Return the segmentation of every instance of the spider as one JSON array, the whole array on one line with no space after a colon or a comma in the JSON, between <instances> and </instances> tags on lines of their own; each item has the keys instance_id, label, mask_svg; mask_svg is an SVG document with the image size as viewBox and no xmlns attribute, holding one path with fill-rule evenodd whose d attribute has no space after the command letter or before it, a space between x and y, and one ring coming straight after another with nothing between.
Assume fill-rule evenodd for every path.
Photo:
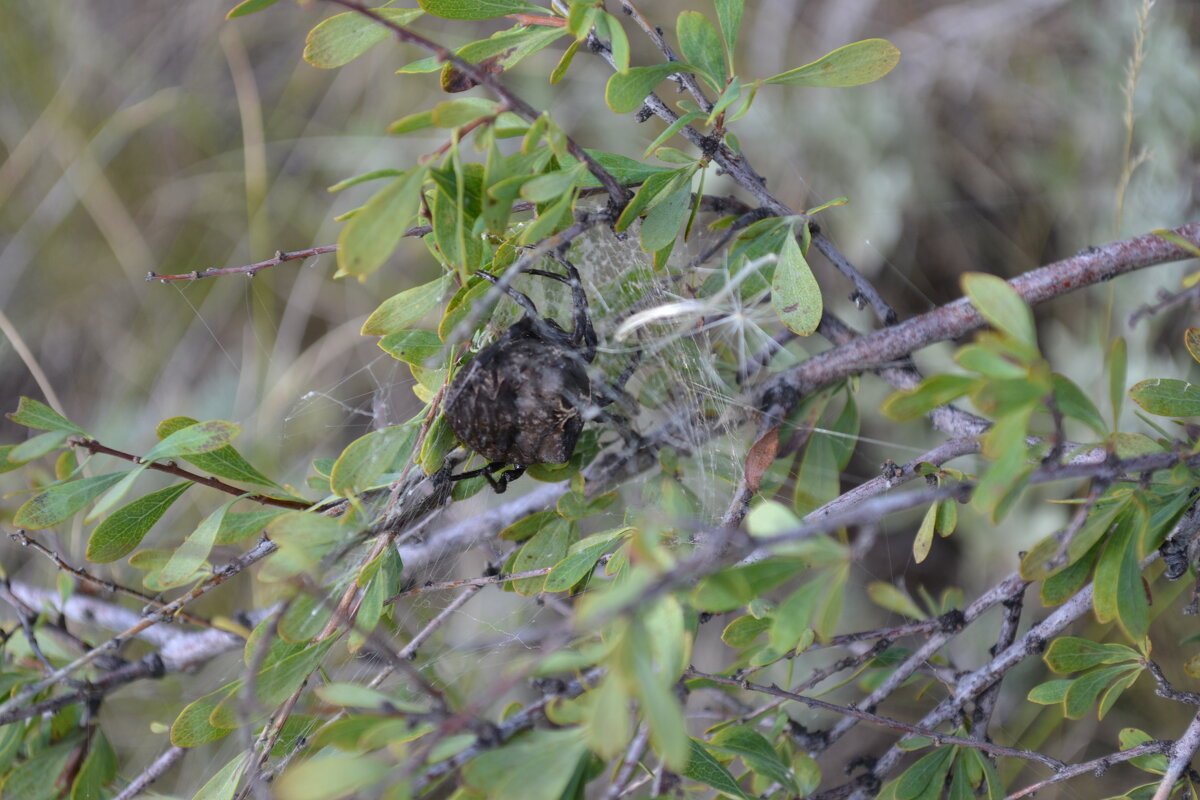
<instances>
[{"instance_id":1,"label":"spider","mask_svg":"<svg viewBox=\"0 0 1200 800\"><path fill-rule=\"evenodd\" d=\"M588 302L578 270L571 262L559 257L567 275L532 268L525 272L561 282L571 287L573 303L573 330L567 331L551 318L541 316L530 297L506 285L503 291L525 311L525 315L460 371L448 388L443 408L448 423L461 442L490 461L486 466L450 477L455 481L482 475L499 494L531 464L566 462L571 458L585 421L593 417L614 418L598 408L612 401L607 394L594 388L587 368L596 357L597 337L590 318ZM479 270L479 277L496 284L497 277Z\"/></svg>"}]
</instances>

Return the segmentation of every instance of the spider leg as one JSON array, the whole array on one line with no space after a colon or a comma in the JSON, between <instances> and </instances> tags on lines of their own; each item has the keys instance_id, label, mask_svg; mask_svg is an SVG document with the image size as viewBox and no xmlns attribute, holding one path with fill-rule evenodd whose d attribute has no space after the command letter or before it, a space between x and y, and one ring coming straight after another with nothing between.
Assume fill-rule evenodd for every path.
<instances>
[{"instance_id":1,"label":"spider leg","mask_svg":"<svg viewBox=\"0 0 1200 800\"><path fill-rule=\"evenodd\" d=\"M573 301L573 318L574 328L572 334L576 346L580 348L582 357L589 363L594 360L598 341L591 319L588 302L580 274L574 264L562 255L556 253L553 257L567 270L566 282L571 286Z\"/></svg>"},{"instance_id":2,"label":"spider leg","mask_svg":"<svg viewBox=\"0 0 1200 800\"><path fill-rule=\"evenodd\" d=\"M503 287L505 294L515 301L526 313L535 319L539 319L539 313L534 303L529 297L510 286L507 285ZM481 270L473 274L490 282L495 285L498 285L499 278L496 276Z\"/></svg>"},{"instance_id":3,"label":"spider leg","mask_svg":"<svg viewBox=\"0 0 1200 800\"><path fill-rule=\"evenodd\" d=\"M504 493L508 484L523 475L526 467L511 465L501 462L491 462L483 467L449 476L449 481L453 482L482 476L486 479L496 494ZM512 466L509 470L501 473L499 477L496 477L492 474L502 470L507 466Z\"/></svg>"}]
</instances>

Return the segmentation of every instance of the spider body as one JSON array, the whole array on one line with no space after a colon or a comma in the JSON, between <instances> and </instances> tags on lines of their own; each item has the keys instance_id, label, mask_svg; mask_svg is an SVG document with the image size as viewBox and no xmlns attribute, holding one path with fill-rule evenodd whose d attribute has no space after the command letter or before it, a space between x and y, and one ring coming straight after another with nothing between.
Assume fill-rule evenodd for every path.
<instances>
[{"instance_id":1,"label":"spider body","mask_svg":"<svg viewBox=\"0 0 1200 800\"><path fill-rule=\"evenodd\" d=\"M568 332L551 319L541 317L531 299L508 286L504 290L526 311L525 315L460 371L448 388L443 408L448 424L463 444L489 460L488 466L452 477L456 480L483 474L499 493L529 465L539 463L561 463L570 460L585 421L585 412L594 403L592 384L587 368L596 356L596 337L589 315L586 297L576 267L564 260L567 276L535 269L528 272L559 281L572 287L574 329ZM513 468L496 478L492 474L508 466ZM482 277L495 283L496 277L480 272Z\"/></svg>"}]
</instances>

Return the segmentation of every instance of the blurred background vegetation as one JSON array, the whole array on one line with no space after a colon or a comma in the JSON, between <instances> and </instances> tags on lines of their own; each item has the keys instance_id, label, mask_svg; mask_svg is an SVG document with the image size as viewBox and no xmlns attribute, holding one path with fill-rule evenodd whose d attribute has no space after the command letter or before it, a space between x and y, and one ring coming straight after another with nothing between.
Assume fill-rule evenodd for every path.
<instances>
[{"instance_id":1,"label":"blurred background vegetation","mask_svg":"<svg viewBox=\"0 0 1200 800\"><path fill-rule=\"evenodd\" d=\"M35 357L69 417L115 446L144 452L160 419L171 415L232 419L246 428L238 447L268 473L301 487L312 457L331 456L378 421L401 422L416 410L408 373L357 333L362 320L384 297L433 277L436 266L419 241L405 241L391 264L363 284L332 280L333 256L279 266L254 277L158 284L143 276L247 263L337 239L336 215L361 203L374 186L331 195L326 188L350 175L409 163L441 141L386 137L387 123L442 100L426 76L394 76L394 69L424 54L388 43L338 71L318 71L300 60L305 33L332 9L283 3L243 20L225 22L226 3L10 2L0 29L0 306ZM738 70L745 75L774 75L858 38L888 37L904 52L898 70L877 84L846 91L765 89L737 135L778 196L798 209L846 196L850 203L820 214L823 227L906 317L960 296L957 275L969 269L1011 276L1102 241L1196 219L1200 176L1200 3L1162 0L1153 8L1134 106L1133 152L1150 152L1129 186L1119 231L1113 218L1126 137L1122 94L1140 3L1128 0L757 0L748 4ZM1043 346L1054 366L1100 396L1102 356L1110 334L1130 338L1130 383L1153 374L1185 377L1190 361L1179 345L1187 308L1127 327L1127 315L1162 288L1175 288L1184 268L1175 265L1061 299L1038 310ZM554 117L584 144L637 157L662 126L614 118L601 101L607 70L581 56L564 83L552 87L544 80L562 48L555 45L508 77L513 89ZM1012 566L1014 546L1035 541L1050 529L1034 510L1011 518L1002 564L988 563L997 543L972 540L955 584L985 585ZM0 407L12 411L20 394L43 395L7 337L0 337ZM682 0L644 2L642 12L670 31ZM919 355L930 372L949 365L951 342ZM896 536L897 551L880 570L904 570L909 537ZM5 545L3 561L10 576L33 568ZM845 286L822 273L834 307L844 308ZM891 443L897 434L869 420L863 435ZM885 390L866 383L861 405L868 414ZM658 60L631 30L636 64ZM849 483L873 473L879 459L857 461ZM63 538L61 551L81 561L82 539ZM18 441L27 432L4 421L0 441ZM23 488L24 472L2 476L5 491ZM476 39L508 25L481 22ZM439 22L425 19L418 27L437 36ZM8 519L20 501L14 498L0 508Z\"/></svg>"}]
</instances>

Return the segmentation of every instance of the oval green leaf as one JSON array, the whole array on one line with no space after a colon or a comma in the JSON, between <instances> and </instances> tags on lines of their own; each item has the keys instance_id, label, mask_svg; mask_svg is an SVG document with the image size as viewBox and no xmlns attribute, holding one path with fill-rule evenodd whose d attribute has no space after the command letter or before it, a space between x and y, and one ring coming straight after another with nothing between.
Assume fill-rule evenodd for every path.
<instances>
[{"instance_id":1,"label":"oval green leaf","mask_svg":"<svg viewBox=\"0 0 1200 800\"><path fill-rule=\"evenodd\" d=\"M720 35L711 21L699 11L682 11L677 20L677 35L682 55L685 61L693 65L700 76L705 78L713 89L719 93L725 88L727 77L724 52Z\"/></svg>"},{"instance_id":2,"label":"oval green leaf","mask_svg":"<svg viewBox=\"0 0 1200 800\"><path fill-rule=\"evenodd\" d=\"M307 36L303 56L304 60L318 68L337 68L353 60L392 35L392 31L372 18L356 12L346 12L326 19L313 28ZM396 24L405 25L424 13L418 9L377 8L371 10Z\"/></svg>"},{"instance_id":3,"label":"oval green leaf","mask_svg":"<svg viewBox=\"0 0 1200 800\"><path fill-rule=\"evenodd\" d=\"M640 108L644 100L662 80L673 74L680 72L690 72L691 68L687 64L680 62L670 62L651 66L633 67L623 73L613 73L606 86L605 99L611 110L617 113L628 113Z\"/></svg>"},{"instance_id":4,"label":"oval green leaf","mask_svg":"<svg viewBox=\"0 0 1200 800\"><path fill-rule=\"evenodd\" d=\"M210 452L228 446L241 430L237 424L223 420L210 420L180 428L163 439L142 457L147 463L160 459L188 456Z\"/></svg>"},{"instance_id":5,"label":"oval green leaf","mask_svg":"<svg viewBox=\"0 0 1200 800\"><path fill-rule=\"evenodd\" d=\"M816 61L766 79L764 82L770 84L821 87L850 87L870 83L881 78L891 71L900 60L900 51L889 41L882 39L869 39L846 45L831 52Z\"/></svg>"},{"instance_id":6,"label":"oval green leaf","mask_svg":"<svg viewBox=\"0 0 1200 800\"><path fill-rule=\"evenodd\" d=\"M182 457L197 467L217 477L243 482L274 487L278 485L265 476L252 465L232 446L224 446L208 452L186 455ZM187 417L172 417L160 422L155 433L161 440L183 428L196 424L197 420Z\"/></svg>"},{"instance_id":7,"label":"oval green leaf","mask_svg":"<svg viewBox=\"0 0 1200 800\"><path fill-rule=\"evenodd\" d=\"M22 396L19 401L18 410L7 415L10 420L18 424L35 429L49 431L61 431L87 436L85 431L47 405L30 397Z\"/></svg>"},{"instance_id":8,"label":"oval green leaf","mask_svg":"<svg viewBox=\"0 0 1200 800\"><path fill-rule=\"evenodd\" d=\"M102 493L120 481L127 473L122 471L104 475L85 478L53 486L29 499L17 511L13 520L13 525L24 529L42 529L58 523L74 514Z\"/></svg>"},{"instance_id":9,"label":"oval green leaf","mask_svg":"<svg viewBox=\"0 0 1200 800\"><path fill-rule=\"evenodd\" d=\"M419 431L419 425L404 424L385 428L369 433L352 442L343 452L334 464L331 474L331 485L333 493L346 497L352 496L375 486L378 478L385 472L393 468L403 455L405 460L410 455Z\"/></svg>"},{"instance_id":10,"label":"oval green leaf","mask_svg":"<svg viewBox=\"0 0 1200 800\"><path fill-rule=\"evenodd\" d=\"M1139 382L1129 390L1129 397L1145 410L1155 415L1179 417L1200 415L1200 386L1178 379L1150 379Z\"/></svg>"},{"instance_id":11,"label":"oval green leaf","mask_svg":"<svg viewBox=\"0 0 1200 800\"><path fill-rule=\"evenodd\" d=\"M1032 312L1026 302L1009 283L998 276L985 273L970 272L962 275L961 284L964 292L991 326L1036 351L1037 341Z\"/></svg>"},{"instance_id":12,"label":"oval green leaf","mask_svg":"<svg viewBox=\"0 0 1200 800\"><path fill-rule=\"evenodd\" d=\"M148 494L120 508L104 520L92 533L89 539L86 552L87 559L95 563L111 562L123 557L132 551L172 504L193 484L189 480Z\"/></svg>"},{"instance_id":13,"label":"oval green leaf","mask_svg":"<svg viewBox=\"0 0 1200 800\"><path fill-rule=\"evenodd\" d=\"M546 9L526 0L419 0L419 4L424 11L443 18L467 20L484 20L512 14L524 13L548 16Z\"/></svg>"},{"instance_id":14,"label":"oval green leaf","mask_svg":"<svg viewBox=\"0 0 1200 800\"><path fill-rule=\"evenodd\" d=\"M772 305L778 316L788 329L802 336L807 336L814 332L822 317L823 303L820 289L806 261L794 236L788 235L785 239L776 265L772 282Z\"/></svg>"},{"instance_id":15,"label":"oval green leaf","mask_svg":"<svg viewBox=\"0 0 1200 800\"><path fill-rule=\"evenodd\" d=\"M369 199L347 224L339 235L338 266L336 277L351 275L363 278L377 269L390 257L418 209L421 200L420 191L426 175L425 168L417 168L402 177L398 177Z\"/></svg>"},{"instance_id":16,"label":"oval green leaf","mask_svg":"<svg viewBox=\"0 0 1200 800\"><path fill-rule=\"evenodd\" d=\"M224 504L204 519L198 527L184 541L175 551L168 562L162 567L157 579L158 587L169 588L182 585L190 581L209 555L228 509L241 498L236 498Z\"/></svg>"},{"instance_id":17,"label":"oval green leaf","mask_svg":"<svg viewBox=\"0 0 1200 800\"><path fill-rule=\"evenodd\" d=\"M361 334L367 336L383 336L399 332L410 327L436 308L442 297L450 288L451 284L449 275L445 275L433 281L401 292L384 301L368 318L362 327Z\"/></svg>"}]
</instances>

